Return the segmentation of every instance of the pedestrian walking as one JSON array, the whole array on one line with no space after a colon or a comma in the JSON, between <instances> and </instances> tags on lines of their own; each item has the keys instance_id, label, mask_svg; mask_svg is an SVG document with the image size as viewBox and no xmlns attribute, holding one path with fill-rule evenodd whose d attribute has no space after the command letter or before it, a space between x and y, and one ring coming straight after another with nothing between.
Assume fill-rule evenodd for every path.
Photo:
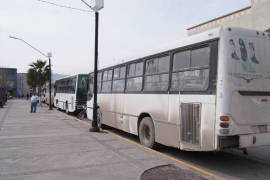
<instances>
[{"instance_id":1,"label":"pedestrian walking","mask_svg":"<svg viewBox=\"0 0 270 180\"><path fill-rule=\"evenodd\" d=\"M26 99L27 101L29 98L29 94L27 92Z\"/></svg>"},{"instance_id":2,"label":"pedestrian walking","mask_svg":"<svg viewBox=\"0 0 270 180\"><path fill-rule=\"evenodd\" d=\"M31 111L29 112L34 113L36 112L37 104L39 100L38 96L34 93L33 94L31 98Z\"/></svg>"}]
</instances>

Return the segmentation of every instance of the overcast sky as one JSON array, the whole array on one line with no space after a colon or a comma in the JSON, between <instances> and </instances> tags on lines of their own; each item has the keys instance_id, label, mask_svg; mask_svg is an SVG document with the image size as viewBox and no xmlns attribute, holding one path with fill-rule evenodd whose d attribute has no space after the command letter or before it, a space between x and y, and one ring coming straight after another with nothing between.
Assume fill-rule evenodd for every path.
<instances>
[{"instance_id":1,"label":"overcast sky","mask_svg":"<svg viewBox=\"0 0 270 180\"><path fill-rule=\"evenodd\" d=\"M45 52L51 51L53 55L52 61L54 73L69 74L87 73L93 70L94 52L94 13L77 11L53 6L34 0L1 0L0 7L0 66L18 68L18 72L26 72L30 63L39 59L45 59L43 57L21 42L8 38L9 35L16 36L21 38ZM148 49L154 49L166 44L180 40L187 35L187 28L217 17L245 7L250 5L250 0L187 0L104 0L105 7L100 11L99 62L100 67L106 67L121 62L129 57L133 57L144 52ZM47 1L74 7L88 9L80 0L49 0Z\"/></svg>"}]
</instances>

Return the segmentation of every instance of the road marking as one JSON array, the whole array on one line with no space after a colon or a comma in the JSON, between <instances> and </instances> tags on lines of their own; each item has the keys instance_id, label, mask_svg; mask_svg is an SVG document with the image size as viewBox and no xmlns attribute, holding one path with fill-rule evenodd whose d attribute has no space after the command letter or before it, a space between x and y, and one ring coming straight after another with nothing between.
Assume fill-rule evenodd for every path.
<instances>
[{"instance_id":1,"label":"road marking","mask_svg":"<svg viewBox=\"0 0 270 180\"><path fill-rule=\"evenodd\" d=\"M103 131L111 134L123 140L136 145L140 147L155 153L159 155L174 161L180 164L185 166L202 173L209 176L213 177L220 180L226 180L225 178L218 176L212 173L202 169L198 167L188 163L181 160L160 152L144 146L138 143L127 138L121 136L113 132L107 130L103 130ZM70 115L68 115L63 112L62 112L64 115L70 118L71 117L79 121L80 122L89 126L91 125L91 123L80 119L76 117L74 117Z\"/></svg>"}]
</instances>

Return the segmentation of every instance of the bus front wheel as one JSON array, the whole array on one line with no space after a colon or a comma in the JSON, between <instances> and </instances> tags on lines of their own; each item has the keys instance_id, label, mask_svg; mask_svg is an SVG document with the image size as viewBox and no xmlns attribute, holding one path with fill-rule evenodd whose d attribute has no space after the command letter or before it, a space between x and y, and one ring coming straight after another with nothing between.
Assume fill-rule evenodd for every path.
<instances>
[{"instance_id":1,"label":"bus front wheel","mask_svg":"<svg viewBox=\"0 0 270 180\"><path fill-rule=\"evenodd\" d=\"M139 126L139 135L140 143L145 146L150 148L154 148L155 146L155 131L153 122L151 118L149 117L144 117L141 122Z\"/></svg>"}]
</instances>

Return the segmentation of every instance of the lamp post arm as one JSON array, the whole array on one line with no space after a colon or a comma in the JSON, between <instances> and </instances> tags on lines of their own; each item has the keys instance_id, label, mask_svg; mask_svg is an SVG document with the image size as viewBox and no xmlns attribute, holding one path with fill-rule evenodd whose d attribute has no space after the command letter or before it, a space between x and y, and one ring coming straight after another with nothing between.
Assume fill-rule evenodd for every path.
<instances>
[{"instance_id":1,"label":"lamp post arm","mask_svg":"<svg viewBox=\"0 0 270 180\"><path fill-rule=\"evenodd\" d=\"M22 39L18 39L20 40L29 46L33 49L38 52L44 56L48 58L48 56L44 53L42 52L38 49L33 46Z\"/></svg>"},{"instance_id":2,"label":"lamp post arm","mask_svg":"<svg viewBox=\"0 0 270 180\"><path fill-rule=\"evenodd\" d=\"M81 0L83 3L91 9L93 8L87 3L83 0Z\"/></svg>"},{"instance_id":3,"label":"lamp post arm","mask_svg":"<svg viewBox=\"0 0 270 180\"><path fill-rule=\"evenodd\" d=\"M38 49L27 42L20 38L18 38L13 36L9 36L9 38L22 41L24 43L39 53L48 58L48 56L44 53Z\"/></svg>"},{"instance_id":4,"label":"lamp post arm","mask_svg":"<svg viewBox=\"0 0 270 180\"><path fill-rule=\"evenodd\" d=\"M41 51L30 44L22 39L18 38L19 37L10 36L8 37L16 40L19 40L27 45L33 49L38 52L42 55L49 59L49 102L50 102L49 106L49 110L52 110L51 93L51 57L52 57L51 53L47 53L49 54L47 55Z\"/></svg>"}]
</instances>

